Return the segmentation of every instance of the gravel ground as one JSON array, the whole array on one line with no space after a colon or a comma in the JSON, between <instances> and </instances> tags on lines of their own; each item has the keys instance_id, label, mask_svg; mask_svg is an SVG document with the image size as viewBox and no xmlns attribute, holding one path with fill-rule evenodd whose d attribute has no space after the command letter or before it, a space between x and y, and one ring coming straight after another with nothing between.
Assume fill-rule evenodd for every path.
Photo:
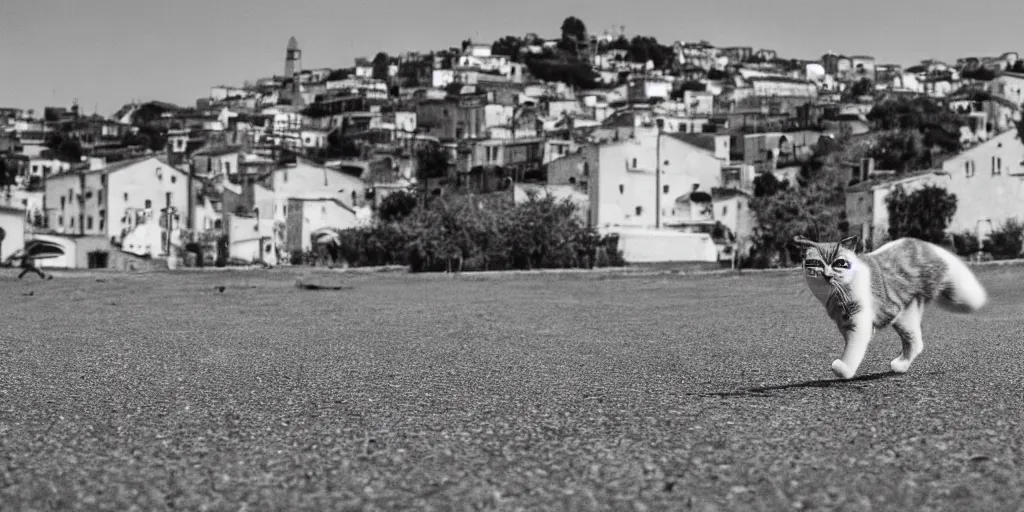
<instances>
[{"instance_id":1,"label":"gravel ground","mask_svg":"<svg viewBox=\"0 0 1024 512\"><path fill-rule=\"evenodd\" d=\"M886 374L899 345L891 330L878 334L860 371L864 378L839 384L828 369L840 351L840 337L797 273L714 276L543 275L500 279L326 272L301 276L303 280L343 286L339 291L296 288L297 270L132 275L67 273L51 281L16 280L12 269L0 273L0 444L0 508L7 510L83 509L92 510L468 510L1024 510L1024 367L1022 356L1024 269L991 267L978 270L992 297L992 306L970 317L932 310L925 320L925 352L906 376Z\"/></svg>"}]
</instances>

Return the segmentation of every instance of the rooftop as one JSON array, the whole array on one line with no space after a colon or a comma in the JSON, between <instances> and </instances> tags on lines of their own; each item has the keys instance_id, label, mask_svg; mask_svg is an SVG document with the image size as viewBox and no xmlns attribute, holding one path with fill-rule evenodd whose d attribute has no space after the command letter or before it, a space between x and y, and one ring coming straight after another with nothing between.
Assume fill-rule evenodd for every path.
<instances>
[{"instance_id":1,"label":"rooftop","mask_svg":"<svg viewBox=\"0 0 1024 512\"><path fill-rule=\"evenodd\" d=\"M852 192L860 192L872 190L880 186L887 185L896 184L901 182L912 181L932 175L936 176L947 175L946 171L939 169L926 170L895 174L896 175L881 176L869 179L850 186L846 188L847 193Z\"/></svg>"}]
</instances>

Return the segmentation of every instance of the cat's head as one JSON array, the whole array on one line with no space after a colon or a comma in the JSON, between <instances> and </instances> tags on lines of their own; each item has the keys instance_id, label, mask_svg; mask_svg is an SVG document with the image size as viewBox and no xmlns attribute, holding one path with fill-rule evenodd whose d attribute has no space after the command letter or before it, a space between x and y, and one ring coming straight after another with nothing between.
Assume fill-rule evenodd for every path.
<instances>
[{"instance_id":1,"label":"cat's head","mask_svg":"<svg viewBox=\"0 0 1024 512\"><path fill-rule=\"evenodd\" d=\"M838 242L827 243L815 242L798 235L793 239L793 243L804 249L803 266L807 277L813 279L822 279L832 284L848 284L852 281L859 262L855 252L860 237L855 236L846 238Z\"/></svg>"}]
</instances>

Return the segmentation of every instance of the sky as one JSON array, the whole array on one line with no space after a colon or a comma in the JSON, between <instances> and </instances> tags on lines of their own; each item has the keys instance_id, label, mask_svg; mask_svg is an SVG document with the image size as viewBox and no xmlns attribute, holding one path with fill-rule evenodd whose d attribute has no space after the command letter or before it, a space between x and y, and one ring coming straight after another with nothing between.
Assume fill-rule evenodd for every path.
<instances>
[{"instance_id":1,"label":"sky","mask_svg":"<svg viewBox=\"0 0 1024 512\"><path fill-rule=\"evenodd\" d=\"M39 114L44 106L69 106L76 97L84 112L108 115L132 100L158 100L191 106L214 85L241 85L243 81L283 73L285 47L290 36L296 37L303 52L303 67L350 67L356 57L372 57L378 52L426 51L456 46L466 38L488 43L506 34L523 35L532 31L544 37L556 37L564 17L577 16L594 35L624 26L626 34L655 36L661 43L706 40L718 46L748 46L773 49L783 58L817 59L825 52L874 55L880 63L911 65L929 57L950 61L966 56L995 56L1007 51L1024 51L1020 0L975 0L967 3L948 0L633 0L623 1L601 0L287 0L0 0L0 107L34 108Z\"/></svg>"}]
</instances>

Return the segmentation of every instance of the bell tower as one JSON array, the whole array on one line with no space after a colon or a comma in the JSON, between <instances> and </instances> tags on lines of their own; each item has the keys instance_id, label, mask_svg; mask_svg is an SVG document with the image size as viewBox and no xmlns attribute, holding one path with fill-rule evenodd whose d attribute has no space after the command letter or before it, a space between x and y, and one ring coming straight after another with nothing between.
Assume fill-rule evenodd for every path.
<instances>
[{"instance_id":1,"label":"bell tower","mask_svg":"<svg viewBox=\"0 0 1024 512\"><path fill-rule=\"evenodd\" d=\"M284 74L284 78L292 78L296 73L300 73L302 69L301 60L301 51L295 37L294 36L289 39L286 51L286 56Z\"/></svg>"}]
</instances>

